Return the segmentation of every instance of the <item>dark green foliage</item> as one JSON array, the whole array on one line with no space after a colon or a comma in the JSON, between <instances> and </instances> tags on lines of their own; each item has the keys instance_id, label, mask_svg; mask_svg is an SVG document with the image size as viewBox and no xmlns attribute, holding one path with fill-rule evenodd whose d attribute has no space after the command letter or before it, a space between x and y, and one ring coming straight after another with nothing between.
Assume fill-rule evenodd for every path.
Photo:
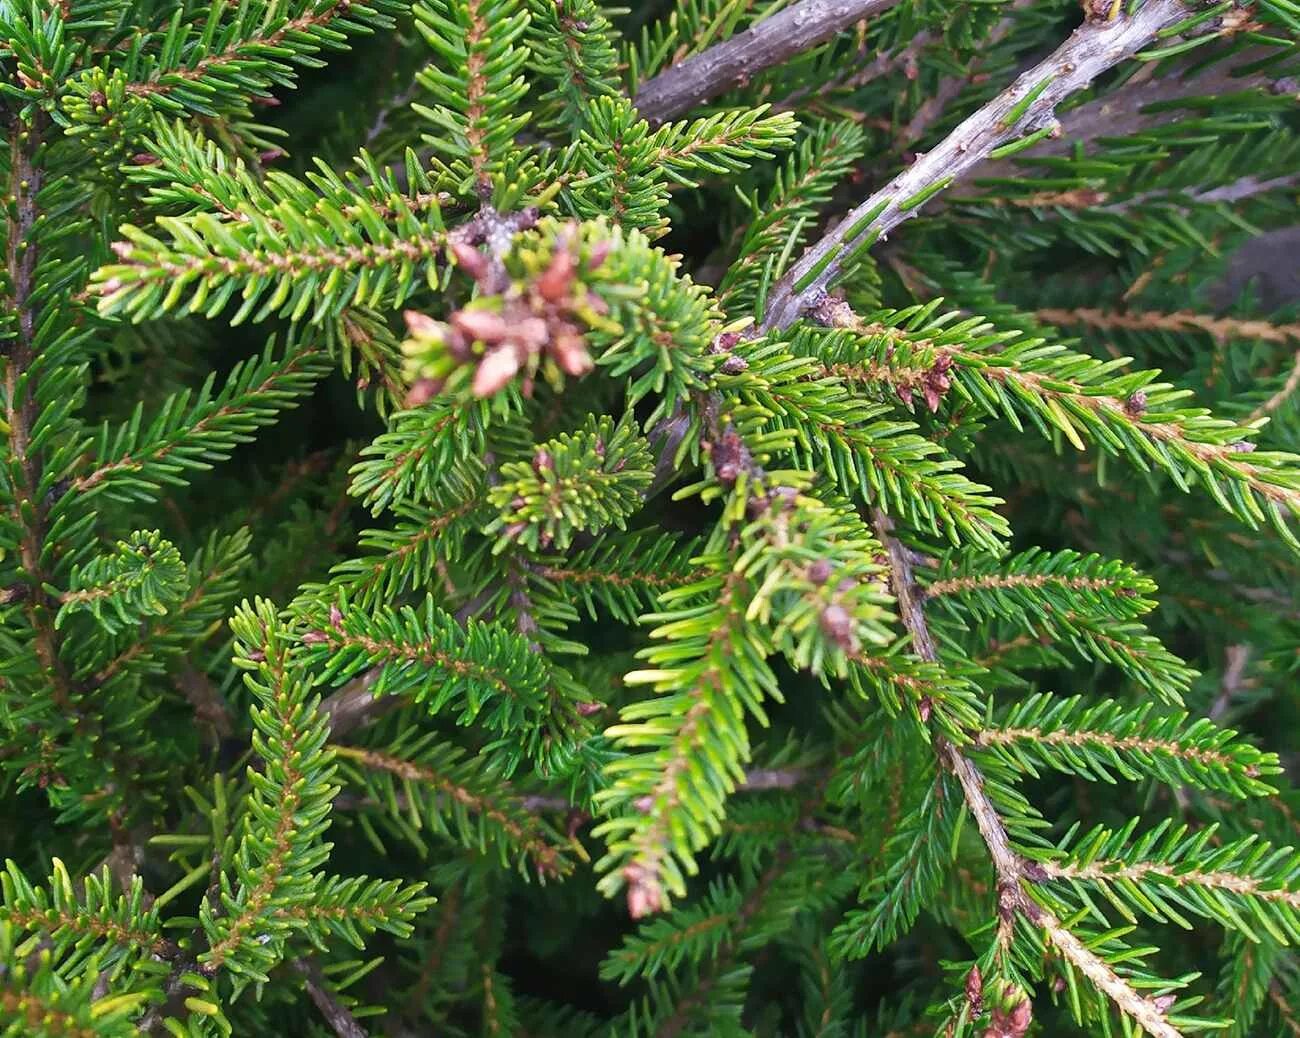
<instances>
[{"instance_id":1,"label":"dark green foliage","mask_svg":"<svg viewBox=\"0 0 1300 1038\"><path fill-rule=\"evenodd\" d=\"M0 172L5 200L0 306L0 1037L440 1036L990 1038L1300 1034L1300 803L1292 786L1300 630L1300 290L1281 259L1296 253L1300 14L1291 0L1101 4L897 0L657 0L623 9L592 0L0 0ZM859 23L782 59L772 18L822 18L830 6L862 11ZM696 75L717 76L738 47L744 60L697 105L664 102ZM916 183L928 155L969 172ZM841 232L862 244L802 271ZM1018 77L1058 48L1057 73ZM837 222L879 189L889 203Z\"/></svg>"}]
</instances>

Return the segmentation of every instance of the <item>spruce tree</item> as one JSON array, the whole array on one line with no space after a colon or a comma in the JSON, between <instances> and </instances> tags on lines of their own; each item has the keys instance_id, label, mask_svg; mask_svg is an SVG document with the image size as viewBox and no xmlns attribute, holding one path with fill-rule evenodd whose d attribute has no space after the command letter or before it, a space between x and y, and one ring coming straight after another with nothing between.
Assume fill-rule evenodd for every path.
<instances>
[{"instance_id":1,"label":"spruce tree","mask_svg":"<svg viewBox=\"0 0 1300 1038\"><path fill-rule=\"evenodd\" d=\"M1300 1035L1300 805L1290 782L1300 650L1300 236L1300 7L1292 0L992 0L657 0L626 10L581 0L0 0L5 235L0 414L0 1034L7 1036L759 1036Z\"/></svg>"}]
</instances>

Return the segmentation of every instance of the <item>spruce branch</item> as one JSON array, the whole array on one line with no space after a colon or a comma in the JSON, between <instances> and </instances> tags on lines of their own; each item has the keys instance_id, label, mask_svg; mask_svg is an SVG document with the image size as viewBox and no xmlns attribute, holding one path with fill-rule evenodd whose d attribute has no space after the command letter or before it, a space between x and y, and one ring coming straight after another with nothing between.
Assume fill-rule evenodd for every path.
<instances>
[{"instance_id":1,"label":"spruce branch","mask_svg":"<svg viewBox=\"0 0 1300 1038\"><path fill-rule=\"evenodd\" d=\"M800 0L742 32L668 68L638 88L633 102L641 116L654 124L661 123L750 80L759 73L824 42L859 21L890 8L897 0Z\"/></svg>"},{"instance_id":2,"label":"spruce branch","mask_svg":"<svg viewBox=\"0 0 1300 1038\"><path fill-rule=\"evenodd\" d=\"M275 0L264 7L241 7L226 21L229 8L213 5L202 23L184 24L179 10L154 55L145 49L133 55L135 79L126 84L127 95L143 98L162 111L175 112L184 108L210 115L229 105L231 99L265 98L272 86L291 86L294 81L294 64L309 67L320 63L314 56L321 50L346 48L346 33L367 33L377 28L392 28L397 5L388 0Z\"/></svg>"},{"instance_id":3,"label":"spruce branch","mask_svg":"<svg viewBox=\"0 0 1300 1038\"><path fill-rule=\"evenodd\" d=\"M918 211L927 199L968 174L1000 146L1019 137L1025 140L1060 131L1054 110L1061 101L1090 84L1100 74L1138 53L1163 31L1187 19L1188 8L1179 0L1147 0L1131 16L1116 6L1116 17L1087 21L1047 59L1020 75L1012 85L960 124L943 141L847 215L784 275L769 295L763 321L765 328L785 328L805 315L847 263Z\"/></svg>"},{"instance_id":4,"label":"spruce branch","mask_svg":"<svg viewBox=\"0 0 1300 1038\"><path fill-rule=\"evenodd\" d=\"M41 317L35 298L40 247L33 231L42 214L38 202L45 171L34 161L44 147L45 119L38 113L26 124L15 117L10 127L11 140L7 194L14 201L7 208L6 263L10 312L15 316L15 337L9 345L4 374L5 421L8 427L10 466L15 484L9 506L20 533L20 564L29 588L22 605L33 631L35 651L50 682L54 704L66 715L74 714L73 692L54 623L57 607L48 589L51 585L46 544L49 499L42 455L32 444L33 428L38 416L37 386L31 372L38 359L37 324Z\"/></svg>"},{"instance_id":5,"label":"spruce branch","mask_svg":"<svg viewBox=\"0 0 1300 1038\"><path fill-rule=\"evenodd\" d=\"M1026 888L1040 874L1035 866L1015 850L997 808L986 791L984 775L961 748L942 736L936 738L936 749L945 767L955 775L991 859L998 884L999 942L1010 942L1014 921L1020 916L1039 928L1058 953L1111 1000L1120 1011L1154 1038L1182 1038L1181 1032L1169 1024L1160 1005L1140 993L1058 919L1029 895ZM924 614L923 597L913 575L910 555L893 533L893 521L879 508L872 512L879 538L886 548L899 617L910 635L912 651L923 660L937 662L937 650Z\"/></svg>"},{"instance_id":6,"label":"spruce branch","mask_svg":"<svg viewBox=\"0 0 1300 1038\"><path fill-rule=\"evenodd\" d=\"M1249 438L1256 431L1200 409L1177 406L1191 393L1156 381L1157 371L1124 371L1128 357L1105 361L1036 339L1022 339L1020 332L986 335L993 327L978 317L950 324L953 314L922 332L903 328L907 318L928 316L939 303L885 315L885 320L863 320L842 302L826 296L813 314L820 323L851 330L863 337L855 342L827 337L812 342L795 336L803 351L818 350L829 373L865 386L887 384L904 400L922 392L933 407L958 383L963 396L984 412L1009 418L1019 429L1021 414L1050 436L1055 428L1079 449L1085 433L1106 451L1125 454L1139 469L1160 468L1185 489L1196 481L1227 511L1252 527L1266 522L1289 543L1296 543L1288 520L1300 514L1300 480L1286 452L1257 450Z\"/></svg>"}]
</instances>

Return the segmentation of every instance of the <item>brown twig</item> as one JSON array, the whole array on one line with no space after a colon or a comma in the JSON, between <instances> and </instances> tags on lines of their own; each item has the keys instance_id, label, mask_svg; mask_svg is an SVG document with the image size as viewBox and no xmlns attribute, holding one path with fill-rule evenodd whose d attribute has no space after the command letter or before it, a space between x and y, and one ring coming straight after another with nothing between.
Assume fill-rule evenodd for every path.
<instances>
[{"instance_id":1,"label":"brown twig","mask_svg":"<svg viewBox=\"0 0 1300 1038\"><path fill-rule=\"evenodd\" d=\"M765 328L784 328L798 320L841 270L845 260L915 214L931 193L968 175L1000 145L1036 131L1059 129L1054 110L1064 99L1089 85L1097 76L1137 53L1154 40L1158 32L1186 18L1187 9L1180 0L1148 0L1132 16L1121 14L1109 21L1086 21L1047 59L1020 75L1013 84L957 126L946 139L862 203L802 256L771 291L763 323Z\"/></svg>"},{"instance_id":2,"label":"brown twig","mask_svg":"<svg viewBox=\"0 0 1300 1038\"><path fill-rule=\"evenodd\" d=\"M301 958L291 960L290 966L304 978L304 985L312 1001L339 1038L367 1038L367 1033L357 1022L351 1013L326 986L318 966L314 962Z\"/></svg>"},{"instance_id":3,"label":"brown twig","mask_svg":"<svg viewBox=\"0 0 1300 1038\"><path fill-rule=\"evenodd\" d=\"M668 68L641 86L633 101L640 115L654 124L674 118L697 105L744 83L759 73L824 42L859 21L889 8L898 0L800 0L789 7L718 44Z\"/></svg>"}]
</instances>

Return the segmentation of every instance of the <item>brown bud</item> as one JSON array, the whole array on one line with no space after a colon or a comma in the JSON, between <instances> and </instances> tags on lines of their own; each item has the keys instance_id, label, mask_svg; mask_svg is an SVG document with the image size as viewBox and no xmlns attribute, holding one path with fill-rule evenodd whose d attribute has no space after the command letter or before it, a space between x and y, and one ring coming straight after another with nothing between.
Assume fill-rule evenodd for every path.
<instances>
[{"instance_id":1,"label":"brown bud","mask_svg":"<svg viewBox=\"0 0 1300 1038\"><path fill-rule=\"evenodd\" d=\"M634 920L659 911L663 908L663 891L657 879L642 866L634 864L623 869L623 876L628 885L627 900L629 912Z\"/></svg>"},{"instance_id":2,"label":"brown bud","mask_svg":"<svg viewBox=\"0 0 1300 1038\"><path fill-rule=\"evenodd\" d=\"M510 332L512 338L532 351L536 351L546 344L551 337L551 331L546 321L539 317L526 317L512 324Z\"/></svg>"},{"instance_id":3,"label":"brown bud","mask_svg":"<svg viewBox=\"0 0 1300 1038\"><path fill-rule=\"evenodd\" d=\"M605 704L598 702L585 702L576 704L576 709L580 716L588 717L601 712L604 708Z\"/></svg>"},{"instance_id":4,"label":"brown bud","mask_svg":"<svg viewBox=\"0 0 1300 1038\"><path fill-rule=\"evenodd\" d=\"M329 641L328 637L324 632L312 630L304 633L301 640L305 644L321 644Z\"/></svg>"},{"instance_id":5,"label":"brown bud","mask_svg":"<svg viewBox=\"0 0 1300 1038\"><path fill-rule=\"evenodd\" d=\"M727 358L720 367L720 371L724 374L729 375L738 375L748 369L748 364L744 357L734 355Z\"/></svg>"},{"instance_id":6,"label":"brown bud","mask_svg":"<svg viewBox=\"0 0 1300 1038\"><path fill-rule=\"evenodd\" d=\"M807 574L808 579L814 584L819 586L825 583L830 578L833 573L833 566L827 559L818 559L811 564L808 569Z\"/></svg>"},{"instance_id":7,"label":"brown bud","mask_svg":"<svg viewBox=\"0 0 1300 1038\"><path fill-rule=\"evenodd\" d=\"M982 1014L983 1004L983 985L981 973L977 964L972 966L965 980L965 993L967 1001L971 1008L971 1013L974 1018Z\"/></svg>"},{"instance_id":8,"label":"brown bud","mask_svg":"<svg viewBox=\"0 0 1300 1038\"><path fill-rule=\"evenodd\" d=\"M145 152L142 152L132 155L129 161L131 165L140 166L147 166L156 165L160 163L159 157L151 153Z\"/></svg>"},{"instance_id":9,"label":"brown bud","mask_svg":"<svg viewBox=\"0 0 1300 1038\"><path fill-rule=\"evenodd\" d=\"M1139 390L1130 395L1124 402L1124 411L1131 417L1139 417L1146 412L1147 404L1147 396L1145 392Z\"/></svg>"},{"instance_id":10,"label":"brown bud","mask_svg":"<svg viewBox=\"0 0 1300 1038\"><path fill-rule=\"evenodd\" d=\"M269 164L285 156L286 152L282 149L277 147L260 152L258 158L260 164L265 165Z\"/></svg>"},{"instance_id":11,"label":"brown bud","mask_svg":"<svg viewBox=\"0 0 1300 1038\"><path fill-rule=\"evenodd\" d=\"M104 107L107 103L106 95L100 90L94 90L88 95L87 99L90 105L94 108Z\"/></svg>"},{"instance_id":12,"label":"brown bud","mask_svg":"<svg viewBox=\"0 0 1300 1038\"><path fill-rule=\"evenodd\" d=\"M853 622L851 614L843 607L838 605L831 605L824 610L820 619L820 624L825 634L841 648L848 648L853 640Z\"/></svg>"},{"instance_id":13,"label":"brown bud","mask_svg":"<svg viewBox=\"0 0 1300 1038\"><path fill-rule=\"evenodd\" d=\"M1153 1005L1162 1015L1167 1013L1173 1007L1177 1000L1177 996L1172 993L1158 996L1151 999Z\"/></svg>"}]
</instances>

